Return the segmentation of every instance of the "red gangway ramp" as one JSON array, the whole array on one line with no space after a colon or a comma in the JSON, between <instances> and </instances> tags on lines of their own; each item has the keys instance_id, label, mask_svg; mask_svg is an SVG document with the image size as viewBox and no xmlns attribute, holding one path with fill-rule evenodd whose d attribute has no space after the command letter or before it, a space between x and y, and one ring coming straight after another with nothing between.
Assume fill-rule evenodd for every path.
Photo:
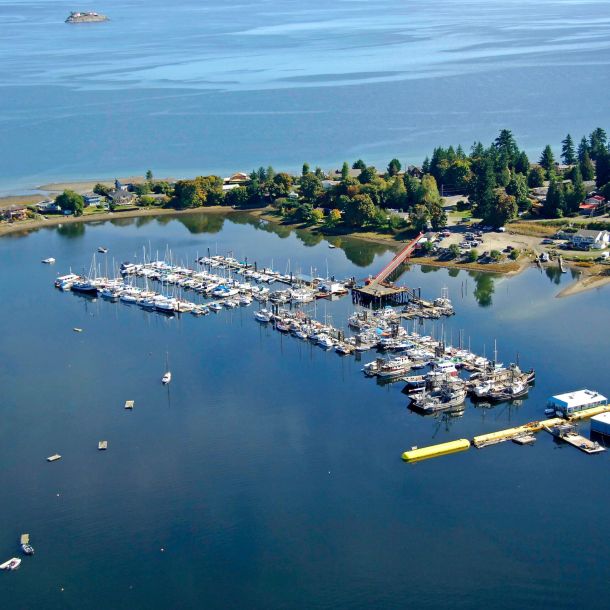
<instances>
[{"instance_id":1,"label":"red gangway ramp","mask_svg":"<svg viewBox=\"0 0 610 610\"><path fill-rule=\"evenodd\" d=\"M416 237L403 248L373 279L373 282L380 283L386 280L388 276L409 258L419 240L424 234L420 232L418 236Z\"/></svg>"}]
</instances>

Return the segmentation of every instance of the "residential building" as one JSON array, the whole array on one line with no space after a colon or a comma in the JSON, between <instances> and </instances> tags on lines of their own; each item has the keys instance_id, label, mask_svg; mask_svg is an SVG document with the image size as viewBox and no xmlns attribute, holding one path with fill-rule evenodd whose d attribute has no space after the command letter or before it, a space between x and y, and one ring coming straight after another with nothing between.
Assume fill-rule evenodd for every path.
<instances>
[{"instance_id":1,"label":"residential building","mask_svg":"<svg viewBox=\"0 0 610 610\"><path fill-rule=\"evenodd\" d=\"M578 249L587 250L592 248L601 249L605 248L608 244L610 240L610 236L608 232L603 230L587 230L583 229L576 232L577 233L572 234L570 240L573 247Z\"/></svg>"}]
</instances>

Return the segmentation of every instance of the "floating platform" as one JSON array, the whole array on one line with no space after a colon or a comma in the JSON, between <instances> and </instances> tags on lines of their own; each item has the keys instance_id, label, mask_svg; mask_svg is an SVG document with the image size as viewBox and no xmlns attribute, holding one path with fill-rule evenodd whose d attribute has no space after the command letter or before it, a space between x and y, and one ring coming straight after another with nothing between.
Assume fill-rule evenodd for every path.
<instances>
[{"instance_id":1,"label":"floating platform","mask_svg":"<svg viewBox=\"0 0 610 610\"><path fill-rule=\"evenodd\" d=\"M512 439L513 442L520 445L526 445L535 443L536 439L536 436L532 433L528 434L526 434L519 436L518 436Z\"/></svg>"},{"instance_id":2,"label":"floating platform","mask_svg":"<svg viewBox=\"0 0 610 610\"><path fill-rule=\"evenodd\" d=\"M133 409L135 404L135 401L131 400L127 400L125 403L124 408L127 409Z\"/></svg>"},{"instance_id":3,"label":"floating platform","mask_svg":"<svg viewBox=\"0 0 610 610\"><path fill-rule=\"evenodd\" d=\"M381 283L374 281L367 285L360 287L356 287L352 289L352 301L356 304L366 305L371 304L377 304L381 305L392 304L407 304L413 295L413 290L408 288Z\"/></svg>"},{"instance_id":4,"label":"floating platform","mask_svg":"<svg viewBox=\"0 0 610 610\"><path fill-rule=\"evenodd\" d=\"M512 440L518 437L541 431L545 427L553 427L566 421L561 418L554 418L548 420L532 422L524 425L474 437L473 444L476 448L481 448L490 445Z\"/></svg>"},{"instance_id":5,"label":"floating platform","mask_svg":"<svg viewBox=\"0 0 610 610\"><path fill-rule=\"evenodd\" d=\"M25 533L21 535L20 540L20 544L22 545L31 543L30 542L30 538L29 533Z\"/></svg>"},{"instance_id":6,"label":"floating platform","mask_svg":"<svg viewBox=\"0 0 610 610\"><path fill-rule=\"evenodd\" d=\"M47 456L47 461L49 462L53 462L58 460L61 459L61 455L59 454L55 454L48 457Z\"/></svg>"},{"instance_id":7,"label":"floating platform","mask_svg":"<svg viewBox=\"0 0 610 610\"><path fill-rule=\"evenodd\" d=\"M470 446L470 441L466 439L460 439L458 440L421 448L414 447L409 451L405 451L402 455L402 460L409 462L413 462L467 450Z\"/></svg>"},{"instance_id":8,"label":"floating platform","mask_svg":"<svg viewBox=\"0 0 610 610\"><path fill-rule=\"evenodd\" d=\"M108 441L99 441L98 444L98 450L107 450L108 446Z\"/></svg>"},{"instance_id":9,"label":"floating platform","mask_svg":"<svg viewBox=\"0 0 610 610\"><path fill-rule=\"evenodd\" d=\"M558 439L567 443L588 454L600 453L605 451L607 449L595 441L593 441L579 434L568 423L563 425L554 430L546 427L545 430Z\"/></svg>"}]
</instances>

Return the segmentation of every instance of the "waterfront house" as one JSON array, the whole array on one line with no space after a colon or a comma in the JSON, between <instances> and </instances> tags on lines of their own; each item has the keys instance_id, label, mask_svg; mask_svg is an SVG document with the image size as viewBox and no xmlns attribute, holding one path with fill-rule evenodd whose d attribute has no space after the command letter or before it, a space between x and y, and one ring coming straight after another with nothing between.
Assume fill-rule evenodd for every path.
<instances>
[{"instance_id":1,"label":"waterfront house","mask_svg":"<svg viewBox=\"0 0 610 610\"><path fill-rule=\"evenodd\" d=\"M577 249L587 250L593 248L598 249L602 249L606 247L610 240L610 236L608 232L603 230L588 230L582 229L571 235L570 241L573 247Z\"/></svg>"},{"instance_id":2,"label":"waterfront house","mask_svg":"<svg viewBox=\"0 0 610 610\"><path fill-rule=\"evenodd\" d=\"M108 194L108 198L113 205L128 205L134 202L135 197L134 193L121 189L115 189Z\"/></svg>"},{"instance_id":3,"label":"waterfront house","mask_svg":"<svg viewBox=\"0 0 610 610\"><path fill-rule=\"evenodd\" d=\"M2 212L2 219L6 220L10 222L21 220L25 220L27 217L27 208L20 206L12 206Z\"/></svg>"},{"instance_id":4,"label":"waterfront house","mask_svg":"<svg viewBox=\"0 0 610 610\"><path fill-rule=\"evenodd\" d=\"M326 179L321 181L322 187L324 191L328 191L332 189L334 187L339 185L341 181L335 180Z\"/></svg>"},{"instance_id":5,"label":"waterfront house","mask_svg":"<svg viewBox=\"0 0 610 610\"><path fill-rule=\"evenodd\" d=\"M598 406L607 405L607 398L597 392L586 389L571 392L553 396L548 401L548 407L552 408L559 412L565 417L569 416L580 411Z\"/></svg>"},{"instance_id":6,"label":"waterfront house","mask_svg":"<svg viewBox=\"0 0 610 610\"><path fill-rule=\"evenodd\" d=\"M87 193L83 194L84 207L95 206L99 206L102 200L100 195L96 193L92 192Z\"/></svg>"},{"instance_id":7,"label":"waterfront house","mask_svg":"<svg viewBox=\"0 0 610 610\"><path fill-rule=\"evenodd\" d=\"M61 206L60 206L52 200L45 200L38 203L34 206L39 213L44 214L61 213Z\"/></svg>"}]
</instances>

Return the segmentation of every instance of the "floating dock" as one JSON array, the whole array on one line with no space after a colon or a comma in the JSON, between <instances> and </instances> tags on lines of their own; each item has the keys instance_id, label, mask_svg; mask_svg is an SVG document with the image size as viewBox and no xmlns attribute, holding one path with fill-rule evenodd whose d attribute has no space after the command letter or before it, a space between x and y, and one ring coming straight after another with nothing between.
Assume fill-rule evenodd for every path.
<instances>
[{"instance_id":1,"label":"floating dock","mask_svg":"<svg viewBox=\"0 0 610 610\"><path fill-rule=\"evenodd\" d=\"M30 538L29 533L25 533L21 535L20 540L20 544L22 545L31 543L30 542Z\"/></svg>"},{"instance_id":2,"label":"floating dock","mask_svg":"<svg viewBox=\"0 0 610 610\"><path fill-rule=\"evenodd\" d=\"M598 443L578 434L570 424L565 424L554 429L555 430L545 427L545 430L558 439L567 443L588 454L604 452L606 449Z\"/></svg>"},{"instance_id":3,"label":"floating dock","mask_svg":"<svg viewBox=\"0 0 610 610\"><path fill-rule=\"evenodd\" d=\"M534 434L542 430L546 430L553 434L552 428L568 424L574 421L582 420L603 413L610 412L610 405L603 405L578 412L566 419L557 417L545 420L531 422L523 425L474 437L472 443L476 448L482 448L491 445L511 440L519 444L529 444L535 440ZM408 462L413 462L440 456L468 449L471 443L468 439L457 440L421 448L415 448L402 454L402 459ZM586 453L596 453L606 450L601 445L575 433L559 437Z\"/></svg>"},{"instance_id":4,"label":"floating dock","mask_svg":"<svg viewBox=\"0 0 610 610\"><path fill-rule=\"evenodd\" d=\"M127 400L125 403L124 408L126 409L130 409L130 410L134 408L135 401L131 400Z\"/></svg>"},{"instance_id":5,"label":"floating dock","mask_svg":"<svg viewBox=\"0 0 610 610\"><path fill-rule=\"evenodd\" d=\"M409 462L413 462L467 450L470 446L470 441L466 439L461 439L431 446L420 448L413 447L410 451L405 451L402 455L402 460Z\"/></svg>"},{"instance_id":6,"label":"floating dock","mask_svg":"<svg viewBox=\"0 0 610 610\"><path fill-rule=\"evenodd\" d=\"M49 462L53 462L58 460L61 459L61 455L59 454L55 454L48 457L47 456L47 461Z\"/></svg>"}]
</instances>

